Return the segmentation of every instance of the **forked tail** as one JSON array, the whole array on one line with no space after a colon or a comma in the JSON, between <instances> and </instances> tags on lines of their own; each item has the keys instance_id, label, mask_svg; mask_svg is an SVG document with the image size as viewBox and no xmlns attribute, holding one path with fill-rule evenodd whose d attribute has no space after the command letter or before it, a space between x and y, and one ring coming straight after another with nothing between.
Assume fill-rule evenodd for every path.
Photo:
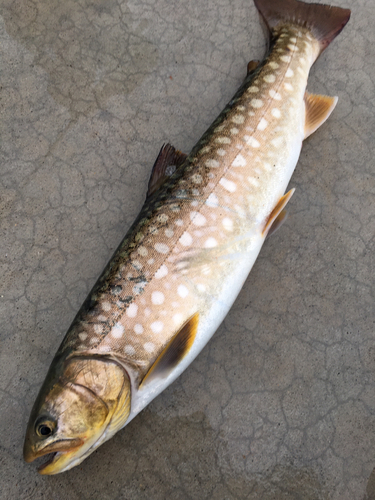
<instances>
[{"instance_id":1,"label":"forked tail","mask_svg":"<svg viewBox=\"0 0 375 500\"><path fill-rule=\"evenodd\" d=\"M262 16L271 34L280 27L284 25L298 25L308 29L319 43L320 47L319 55L343 29L349 20L351 11L347 9L320 4L309 4L296 0L254 0L255 5Z\"/></svg>"}]
</instances>

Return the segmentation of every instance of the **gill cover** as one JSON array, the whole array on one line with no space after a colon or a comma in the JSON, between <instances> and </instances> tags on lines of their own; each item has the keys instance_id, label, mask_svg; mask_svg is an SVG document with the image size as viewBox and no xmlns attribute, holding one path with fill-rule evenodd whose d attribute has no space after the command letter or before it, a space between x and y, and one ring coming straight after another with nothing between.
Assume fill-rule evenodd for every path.
<instances>
[{"instance_id":1,"label":"gill cover","mask_svg":"<svg viewBox=\"0 0 375 500\"><path fill-rule=\"evenodd\" d=\"M101 444L112 436L125 424L130 412L130 381L124 369L114 362L106 359L76 357L53 364L33 408L27 429L24 447L24 458L28 462L47 454L54 453L50 460L39 468L40 474L54 474L67 470L81 462Z\"/></svg>"}]
</instances>

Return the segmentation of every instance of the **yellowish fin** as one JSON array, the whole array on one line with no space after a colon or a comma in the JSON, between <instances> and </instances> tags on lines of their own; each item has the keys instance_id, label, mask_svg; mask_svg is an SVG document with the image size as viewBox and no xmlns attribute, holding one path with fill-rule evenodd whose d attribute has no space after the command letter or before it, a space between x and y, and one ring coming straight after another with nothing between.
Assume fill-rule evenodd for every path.
<instances>
[{"instance_id":1,"label":"yellowish fin","mask_svg":"<svg viewBox=\"0 0 375 500\"><path fill-rule=\"evenodd\" d=\"M176 365L182 360L192 347L197 331L199 320L199 313L197 312L184 324L167 345L158 357L142 381L139 387L143 387L146 381L148 382L156 378L165 378Z\"/></svg>"},{"instance_id":2,"label":"yellowish fin","mask_svg":"<svg viewBox=\"0 0 375 500\"><path fill-rule=\"evenodd\" d=\"M292 196L294 194L295 188L294 188L289 191L289 192L282 196L271 213L262 232L263 236L267 234L271 228L273 224L281 213Z\"/></svg>"},{"instance_id":3,"label":"yellowish fin","mask_svg":"<svg viewBox=\"0 0 375 500\"><path fill-rule=\"evenodd\" d=\"M334 109L337 103L338 99L337 97L333 97L321 95L311 94L306 91L304 98L306 110L305 113L305 134L304 138L306 139L308 137L318 129L328 118Z\"/></svg>"}]
</instances>

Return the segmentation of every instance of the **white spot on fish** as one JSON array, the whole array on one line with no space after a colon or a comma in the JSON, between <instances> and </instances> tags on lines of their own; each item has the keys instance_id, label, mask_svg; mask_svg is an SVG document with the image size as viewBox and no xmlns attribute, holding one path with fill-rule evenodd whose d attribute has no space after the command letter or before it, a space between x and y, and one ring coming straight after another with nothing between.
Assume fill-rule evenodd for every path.
<instances>
[{"instance_id":1,"label":"white spot on fish","mask_svg":"<svg viewBox=\"0 0 375 500\"><path fill-rule=\"evenodd\" d=\"M194 212L194 211L190 213L190 219L195 226L203 226L207 221L205 217L201 214L198 212Z\"/></svg>"},{"instance_id":2,"label":"white spot on fish","mask_svg":"<svg viewBox=\"0 0 375 500\"><path fill-rule=\"evenodd\" d=\"M136 352L134 347L130 345L126 345L124 349L124 352L129 355L134 355L135 353Z\"/></svg>"},{"instance_id":3,"label":"white spot on fish","mask_svg":"<svg viewBox=\"0 0 375 500\"><path fill-rule=\"evenodd\" d=\"M180 244L184 246L188 246L191 245L193 240L191 235L189 233L185 231L181 236L179 240Z\"/></svg>"},{"instance_id":4,"label":"white spot on fish","mask_svg":"<svg viewBox=\"0 0 375 500\"><path fill-rule=\"evenodd\" d=\"M291 41L289 42L296 43L297 41L298 40L294 37L291 37L289 40Z\"/></svg>"},{"instance_id":5,"label":"white spot on fish","mask_svg":"<svg viewBox=\"0 0 375 500\"><path fill-rule=\"evenodd\" d=\"M277 108L273 108L271 112L272 116L276 117L274 118L279 118L281 117L281 113L279 109Z\"/></svg>"},{"instance_id":6,"label":"white spot on fish","mask_svg":"<svg viewBox=\"0 0 375 500\"><path fill-rule=\"evenodd\" d=\"M219 203L218 197L213 193L211 193L206 201L206 205L213 208L218 207Z\"/></svg>"},{"instance_id":7,"label":"white spot on fish","mask_svg":"<svg viewBox=\"0 0 375 500\"><path fill-rule=\"evenodd\" d=\"M160 321L154 321L156 322L151 323L150 327L152 331L156 334L161 333L164 327L164 324Z\"/></svg>"},{"instance_id":8,"label":"white spot on fish","mask_svg":"<svg viewBox=\"0 0 375 500\"><path fill-rule=\"evenodd\" d=\"M202 176L199 174L193 174L190 178L193 183L197 184L201 184L203 180Z\"/></svg>"},{"instance_id":9,"label":"white spot on fish","mask_svg":"<svg viewBox=\"0 0 375 500\"><path fill-rule=\"evenodd\" d=\"M289 77L293 77L294 75L294 71L290 68L288 68L285 74L285 76L289 78Z\"/></svg>"},{"instance_id":10,"label":"white spot on fish","mask_svg":"<svg viewBox=\"0 0 375 500\"><path fill-rule=\"evenodd\" d=\"M282 55L281 57L280 55L280 60L287 63L291 61L291 56L287 55Z\"/></svg>"},{"instance_id":11,"label":"white spot on fish","mask_svg":"<svg viewBox=\"0 0 375 500\"><path fill-rule=\"evenodd\" d=\"M102 309L107 312L111 310L111 306L112 307L110 303L105 301L105 302L102 303L101 306Z\"/></svg>"},{"instance_id":12,"label":"white spot on fish","mask_svg":"<svg viewBox=\"0 0 375 500\"><path fill-rule=\"evenodd\" d=\"M197 287L198 291L203 292L207 289L206 288L205 285L201 284L198 284Z\"/></svg>"},{"instance_id":13,"label":"white spot on fish","mask_svg":"<svg viewBox=\"0 0 375 500\"><path fill-rule=\"evenodd\" d=\"M148 251L146 247L142 246L141 245L138 249L138 253L143 257L147 256L148 255Z\"/></svg>"},{"instance_id":14,"label":"white spot on fish","mask_svg":"<svg viewBox=\"0 0 375 500\"><path fill-rule=\"evenodd\" d=\"M251 93L255 93L259 92L259 88L256 86L251 86L248 88L248 92Z\"/></svg>"},{"instance_id":15,"label":"white spot on fish","mask_svg":"<svg viewBox=\"0 0 375 500\"><path fill-rule=\"evenodd\" d=\"M165 297L163 293L159 291L154 291L151 296L151 300L154 305L160 305L164 303Z\"/></svg>"},{"instance_id":16,"label":"white spot on fish","mask_svg":"<svg viewBox=\"0 0 375 500\"><path fill-rule=\"evenodd\" d=\"M220 163L216 160L212 159L208 159L205 163L206 166L210 168L216 168L220 166Z\"/></svg>"},{"instance_id":17,"label":"white spot on fish","mask_svg":"<svg viewBox=\"0 0 375 500\"><path fill-rule=\"evenodd\" d=\"M177 291L178 295L182 298L186 298L188 296L189 292L188 288L187 287L183 285L179 285Z\"/></svg>"},{"instance_id":18,"label":"white spot on fish","mask_svg":"<svg viewBox=\"0 0 375 500\"><path fill-rule=\"evenodd\" d=\"M298 47L294 45L290 44L287 45L287 46L292 52L296 52L299 51Z\"/></svg>"},{"instance_id":19,"label":"white spot on fish","mask_svg":"<svg viewBox=\"0 0 375 500\"><path fill-rule=\"evenodd\" d=\"M204 244L204 247L207 248L213 248L217 246L217 242L215 238L211 237L209 238L208 238Z\"/></svg>"},{"instance_id":20,"label":"white spot on fish","mask_svg":"<svg viewBox=\"0 0 375 500\"><path fill-rule=\"evenodd\" d=\"M294 89L292 85L290 83L286 82L284 84L284 88L289 91L293 91Z\"/></svg>"},{"instance_id":21,"label":"white spot on fish","mask_svg":"<svg viewBox=\"0 0 375 500\"><path fill-rule=\"evenodd\" d=\"M272 69L276 69L279 68L279 64L273 61L272 60L269 64L269 65Z\"/></svg>"},{"instance_id":22,"label":"white spot on fish","mask_svg":"<svg viewBox=\"0 0 375 500\"><path fill-rule=\"evenodd\" d=\"M265 75L263 79L264 79L265 82L270 83L274 83L276 79L275 75L271 74L267 75Z\"/></svg>"},{"instance_id":23,"label":"white spot on fish","mask_svg":"<svg viewBox=\"0 0 375 500\"><path fill-rule=\"evenodd\" d=\"M154 246L155 250L160 253L163 254L165 254L169 252L169 248L168 245L161 243L156 243Z\"/></svg>"},{"instance_id":24,"label":"white spot on fish","mask_svg":"<svg viewBox=\"0 0 375 500\"><path fill-rule=\"evenodd\" d=\"M138 309L138 305L134 303L131 303L126 310L126 313L128 317L132 318L136 317Z\"/></svg>"},{"instance_id":25,"label":"white spot on fish","mask_svg":"<svg viewBox=\"0 0 375 500\"><path fill-rule=\"evenodd\" d=\"M259 99L252 99L250 103L252 107L257 108L261 108L263 105L263 101Z\"/></svg>"},{"instance_id":26,"label":"white spot on fish","mask_svg":"<svg viewBox=\"0 0 375 500\"><path fill-rule=\"evenodd\" d=\"M166 223L167 222L169 218L168 215L164 214L160 214L157 218L158 222L162 223Z\"/></svg>"},{"instance_id":27,"label":"white spot on fish","mask_svg":"<svg viewBox=\"0 0 375 500\"><path fill-rule=\"evenodd\" d=\"M231 134L236 135L239 133L239 129L237 128L231 128L230 130Z\"/></svg>"},{"instance_id":28,"label":"white spot on fish","mask_svg":"<svg viewBox=\"0 0 375 500\"><path fill-rule=\"evenodd\" d=\"M152 258L150 259L146 262L150 265L151 265L156 261Z\"/></svg>"},{"instance_id":29,"label":"white spot on fish","mask_svg":"<svg viewBox=\"0 0 375 500\"><path fill-rule=\"evenodd\" d=\"M232 219L225 217L222 221L222 223L224 227L227 231L232 231L233 229L233 223Z\"/></svg>"},{"instance_id":30,"label":"white spot on fish","mask_svg":"<svg viewBox=\"0 0 375 500\"><path fill-rule=\"evenodd\" d=\"M235 183L223 177L219 182L226 190L232 193L235 192L237 187Z\"/></svg>"},{"instance_id":31,"label":"white spot on fish","mask_svg":"<svg viewBox=\"0 0 375 500\"><path fill-rule=\"evenodd\" d=\"M115 338L121 338L123 335L124 331L124 327L120 323L116 323L112 328L111 331L111 335Z\"/></svg>"},{"instance_id":32,"label":"white spot on fish","mask_svg":"<svg viewBox=\"0 0 375 500\"><path fill-rule=\"evenodd\" d=\"M155 278L158 279L160 279L164 277L168 274L168 269L166 265L164 263L157 271L155 274Z\"/></svg>"},{"instance_id":33,"label":"white spot on fish","mask_svg":"<svg viewBox=\"0 0 375 500\"><path fill-rule=\"evenodd\" d=\"M221 136L223 137L217 137L215 140L215 142L222 144L229 144L231 143L231 139L227 137Z\"/></svg>"},{"instance_id":34,"label":"white spot on fish","mask_svg":"<svg viewBox=\"0 0 375 500\"><path fill-rule=\"evenodd\" d=\"M87 337L87 333L83 332L78 334L80 335L79 336L80 340L84 341L84 339L85 341Z\"/></svg>"},{"instance_id":35,"label":"white spot on fish","mask_svg":"<svg viewBox=\"0 0 375 500\"><path fill-rule=\"evenodd\" d=\"M276 100L280 100L282 99L281 95L277 92L275 90L271 89L269 92L269 94L272 98Z\"/></svg>"},{"instance_id":36,"label":"white spot on fish","mask_svg":"<svg viewBox=\"0 0 375 500\"><path fill-rule=\"evenodd\" d=\"M248 182L255 187L259 186L259 181L253 177L248 177Z\"/></svg>"},{"instance_id":37,"label":"white spot on fish","mask_svg":"<svg viewBox=\"0 0 375 500\"><path fill-rule=\"evenodd\" d=\"M227 151L223 149L218 149L217 152L218 155L223 156L227 154Z\"/></svg>"},{"instance_id":38,"label":"white spot on fish","mask_svg":"<svg viewBox=\"0 0 375 500\"><path fill-rule=\"evenodd\" d=\"M149 308L145 308L144 313L146 317L149 317L151 313L151 310Z\"/></svg>"},{"instance_id":39,"label":"white spot on fish","mask_svg":"<svg viewBox=\"0 0 375 500\"><path fill-rule=\"evenodd\" d=\"M135 324L134 328L134 332L138 335L142 334L144 331L144 329L142 325L138 323L136 324Z\"/></svg>"},{"instance_id":40,"label":"white spot on fish","mask_svg":"<svg viewBox=\"0 0 375 500\"><path fill-rule=\"evenodd\" d=\"M98 324L96 324L95 323L94 328L95 333L100 334L101 334L103 330L103 326Z\"/></svg>"},{"instance_id":41,"label":"white spot on fish","mask_svg":"<svg viewBox=\"0 0 375 500\"><path fill-rule=\"evenodd\" d=\"M150 353L154 351L155 349L155 344L154 344L150 342L146 342L143 346L146 351Z\"/></svg>"},{"instance_id":42,"label":"white spot on fish","mask_svg":"<svg viewBox=\"0 0 375 500\"><path fill-rule=\"evenodd\" d=\"M173 319L173 320L175 324L176 325L180 325L183 320L183 315L179 313L177 314L175 314L172 319Z\"/></svg>"},{"instance_id":43,"label":"white spot on fish","mask_svg":"<svg viewBox=\"0 0 375 500\"><path fill-rule=\"evenodd\" d=\"M242 154L238 154L235 158L233 162L232 161L232 166L235 167L239 167L246 166L247 162L243 155Z\"/></svg>"},{"instance_id":44,"label":"white spot on fish","mask_svg":"<svg viewBox=\"0 0 375 500\"><path fill-rule=\"evenodd\" d=\"M301 64L305 64L306 62L306 61L302 56L300 59L299 57L299 61Z\"/></svg>"},{"instance_id":45,"label":"white spot on fish","mask_svg":"<svg viewBox=\"0 0 375 500\"><path fill-rule=\"evenodd\" d=\"M231 120L235 123L240 124L244 123L245 119L245 117L241 114L237 114L233 116Z\"/></svg>"},{"instance_id":46,"label":"white spot on fish","mask_svg":"<svg viewBox=\"0 0 375 500\"><path fill-rule=\"evenodd\" d=\"M107 320L107 317L104 315L99 315L97 319L98 319L98 320L103 322Z\"/></svg>"},{"instance_id":47,"label":"white spot on fish","mask_svg":"<svg viewBox=\"0 0 375 500\"><path fill-rule=\"evenodd\" d=\"M245 106L242 105L238 105L236 109L240 111L244 111L246 109Z\"/></svg>"},{"instance_id":48,"label":"white spot on fish","mask_svg":"<svg viewBox=\"0 0 375 500\"><path fill-rule=\"evenodd\" d=\"M172 237L174 235L174 231L172 229L168 228L165 231L165 235L168 237Z\"/></svg>"},{"instance_id":49,"label":"white spot on fish","mask_svg":"<svg viewBox=\"0 0 375 500\"><path fill-rule=\"evenodd\" d=\"M262 118L259 123L257 127L257 129L261 131L265 130L268 125L268 123L266 119Z\"/></svg>"},{"instance_id":50,"label":"white spot on fish","mask_svg":"<svg viewBox=\"0 0 375 500\"><path fill-rule=\"evenodd\" d=\"M247 144L254 148L256 148L260 147L260 145L259 141L254 138L255 137L249 136L244 136L244 140L245 139Z\"/></svg>"},{"instance_id":51,"label":"white spot on fish","mask_svg":"<svg viewBox=\"0 0 375 500\"><path fill-rule=\"evenodd\" d=\"M176 225L179 226L183 226L183 220L179 219L178 218L175 222Z\"/></svg>"}]
</instances>

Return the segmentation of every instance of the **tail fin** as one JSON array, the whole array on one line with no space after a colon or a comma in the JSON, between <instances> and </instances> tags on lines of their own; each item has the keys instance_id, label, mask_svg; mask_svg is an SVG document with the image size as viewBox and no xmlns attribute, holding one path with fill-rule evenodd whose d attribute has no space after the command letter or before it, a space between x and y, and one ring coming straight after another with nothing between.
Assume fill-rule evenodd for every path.
<instances>
[{"instance_id":1,"label":"tail fin","mask_svg":"<svg viewBox=\"0 0 375 500\"><path fill-rule=\"evenodd\" d=\"M308 29L319 43L321 53L342 30L349 20L351 11L347 9L320 4L309 4L296 0L254 0L255 5L265 21L271 33L277 27L288 24L297 25Z\"/></svg>"}]
</instances>

